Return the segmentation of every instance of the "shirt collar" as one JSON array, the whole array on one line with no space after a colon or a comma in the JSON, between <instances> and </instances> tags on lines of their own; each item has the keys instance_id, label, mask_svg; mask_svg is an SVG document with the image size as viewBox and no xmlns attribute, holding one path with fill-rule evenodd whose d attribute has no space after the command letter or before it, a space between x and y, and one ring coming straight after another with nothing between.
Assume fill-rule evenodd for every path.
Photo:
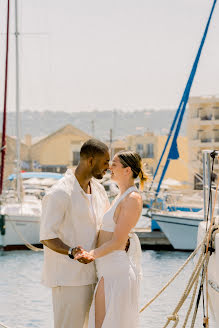
<instances>
[{"instance_id":1,"label":"shirt collar","mask_svg":"<svg viewBox=\"0 0 219 328\"><path fill-rule=\"evenodd\" d=\"M75 184L77 188L81 193L83 196L87 197L87 193L82 189L75 175L73 170L71 169L67 169L66 173L65 171L65 176L69 176L71 177L73 182L75 182ZM93 180L93 179L92 177L90 181L92 194L93 194L95 188L95 184Z\"/></svg>"}]
</instances>

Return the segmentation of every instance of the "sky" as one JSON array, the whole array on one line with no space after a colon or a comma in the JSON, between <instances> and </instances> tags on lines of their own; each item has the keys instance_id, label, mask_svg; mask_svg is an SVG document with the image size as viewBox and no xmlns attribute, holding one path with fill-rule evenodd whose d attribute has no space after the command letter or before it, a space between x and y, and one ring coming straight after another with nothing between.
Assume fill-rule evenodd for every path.
<instances>
[{"instance_id":1,"label":"sky","mask_svg":"<svg viewBox=\"0 0 219 328\"><path fill-rule=\"evenodd\" d=\"M78 0L18 0L19 9L18 14L20 35L19 39L20 51L20 110L36 110L43 111L47 110L73 112L99 110L123 110L127 111L145 109L174 109L178 106L204 31L213 1L214 0ZM191 96L219 95L219 4L217 4L191 92ZM10 46L9 65L8 110L15 111L15 47L14 26L14 0L11 0ZM0 105L1 111L3 106L3 92L5 49L6 0L0 0Z\"/></svg>"}]
</instances>

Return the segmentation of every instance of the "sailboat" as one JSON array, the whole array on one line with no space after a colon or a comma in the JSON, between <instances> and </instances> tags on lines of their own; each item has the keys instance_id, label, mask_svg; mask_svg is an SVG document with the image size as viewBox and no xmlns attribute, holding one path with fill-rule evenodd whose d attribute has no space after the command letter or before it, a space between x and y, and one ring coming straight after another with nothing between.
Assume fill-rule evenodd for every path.
<instances>
[{"instance_id":1,"label":"sailboat","mask_svg":"<svg viewBox=\"0 0 219 328\"><path fill-rule=\"evenodd\" d=\"M151 212L152 222L155 223L155 228L160 227L169 240L172 245L175 249L186 250L191 250L195 248L197 239L197 233L199 224L203 219L204 216L202 208L193 208L191 198L191 209L184 206L181 208L177 208L181 211L173 211L168 208L168 204L166 204L164 199L159 198L159 195L162 183L171 160L175 160L179 158L179 154L177 146L177 140L188 101L191 89L197 69L199 61L207 35L212 18L215 8L217 0L214 0L211 10L204 32L192 69L189 77L182 97L178 108L171 126L169 134L158 164L154 174L152 183L150 189L151 189L156 176L171 138L172 136L172 141L162 173L156 190L154 194L155 196L150 205L152 209ZM156 208L156 204L160 204L160 208Z\"/></svg>"},{"instance_id":2,"label":"sailboat","mask_svg":"<svg viewBox=\"0 0 219 328\"><path fill-rule=\"evenodd\" d=\"M39 180L52 179L53 183L58 179L62 178L62 174L35 172L25 173L21 173L20 144L20 96L19 73L19 45L18 14L18 1L15 0L15 32L16 54L16 173L8 177L8 181L15 181L16 187L15 195L12 198L7 192L3 192L4 162L6 144L5 140L6 120L7 81L7 68L9 36L10 4L10 0L8 0L7 25L6 54L5 97L4 109L2 150L1 181L1 189L0 228L0 249L5 250L12 248L17 248L25 245L31 248L31 244L35 245L39 244L39 234L41 210L41 201L36 194L28 195L23 193L22 180L25 179L38 178Z\"/></svg>"}]
</instances>

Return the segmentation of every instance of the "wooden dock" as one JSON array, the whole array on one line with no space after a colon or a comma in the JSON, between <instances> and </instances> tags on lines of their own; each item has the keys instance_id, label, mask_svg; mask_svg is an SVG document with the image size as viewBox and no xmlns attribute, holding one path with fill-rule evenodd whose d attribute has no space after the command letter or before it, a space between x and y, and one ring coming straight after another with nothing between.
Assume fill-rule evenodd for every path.
<instances>
[{"instance_id":1,"label":"wooden dock","mask_svg":"<svg viewBox=\"0 0 219 328\"><path fill-rule=\"evenodd\" d=\"M149 229L136 228L138 229L135 229L135 232L138 236L140 240L141 245L143 249L147 249L164 250L173 250L173 248L169 241L165 235L162 231L151 231L150 227Z\"/></svg>"},{"instance_id":2,"label":"wooden dock","mask_svg":"<svg viewBox=\"0 0 219 328\"><path fill-rule=\"evenodd\" d=\"M165 235L162 231L153 231L152 232L150 228L136 228L134 231L138 236L139 237L142 249L163 250L173 250L173 248L169 241ZM3 249L6 251L17 250L25 250L28 248L24 245L9 245L11 246L7 246ZM41 248L43 247L42 243L37 245L33 245Z\"/></svg>"}]
</instances>

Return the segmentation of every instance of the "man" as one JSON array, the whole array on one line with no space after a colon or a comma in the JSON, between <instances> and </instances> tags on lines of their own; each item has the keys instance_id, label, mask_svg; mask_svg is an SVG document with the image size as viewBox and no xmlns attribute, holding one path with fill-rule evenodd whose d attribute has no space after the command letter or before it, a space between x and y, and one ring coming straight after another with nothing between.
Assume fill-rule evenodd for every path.
<instances>
[{"instance_id":1,"label":"man","mask_svg":"<svg viewBox=\"0 0 219 328\"><path fill-rule=\"evenodd\" d=\"M75 171L69 169L61 180L53 186L45 196L42 205L42 213L40 233L40 239L44 246L44 255L43 284L52 288L52 293L54 317L54 328L81 328L86 326L85 319L91 303L96 279L96 275L94 262L89 258L80 260L80 262L73 259L75 254L81 249L76 247L80 245L87 250L94 248L103 215L109 206L109 202L105 191L102 185L93 178L100 179L103 177L109 167L109 154L108 147L100 141L95 139L90 139L82 145L80 153L80 162Z\"/></svg>"}]
</instances>

